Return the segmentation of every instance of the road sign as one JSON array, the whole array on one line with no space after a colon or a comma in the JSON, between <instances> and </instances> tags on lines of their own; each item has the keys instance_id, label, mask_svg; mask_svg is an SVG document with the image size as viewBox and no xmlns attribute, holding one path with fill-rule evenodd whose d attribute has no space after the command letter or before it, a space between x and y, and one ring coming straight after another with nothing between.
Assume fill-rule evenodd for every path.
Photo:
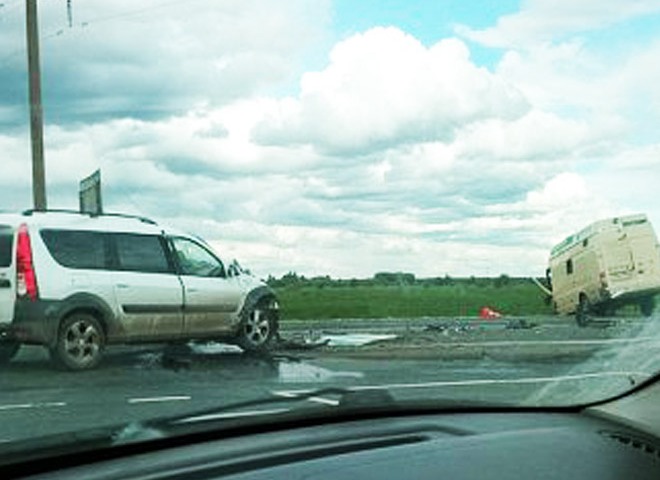
<instances>
[{"instance_id":1,"label":"road sign","mask_svg":"<svg viewBox=\"0 0 660 480\"><path fill-rule=\"evenodd\" d=\"M80 211L86 213L95 215L99 215L103 213L102 207L101 186L101 175L100 170L96 170L94 173L80 181L79 198Z\"/></svg>"}]
</instances>

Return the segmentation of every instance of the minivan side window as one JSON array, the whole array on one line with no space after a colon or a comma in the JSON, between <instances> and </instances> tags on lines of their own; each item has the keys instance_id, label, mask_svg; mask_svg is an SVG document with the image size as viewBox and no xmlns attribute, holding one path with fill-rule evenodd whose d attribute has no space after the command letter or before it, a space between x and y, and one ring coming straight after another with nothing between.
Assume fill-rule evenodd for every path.
<instances>
[{"instance_id":1,"label":"minivan side window","mask_svg":"<svg viewBox=\"0 0 660 480\"><path fill-rule=\"evenodd\" d=\"M208 277L225 277L225 272L223 264L211 253L207 249L192 241L184 238L176 237L171 239L174 247L182 275L186 275Z\"/></svg>"},{"instance_id":2,"label":"minivan side window","mask_svg":"<svg viewBox=\"0 0 660 480\"><path fill-rule=\"evenodd\" d=\"M62 230L54 230L47 229L40 232L45 245L56 262L65 267L77 269L102 269L107 268L107 253L103 234L98 232L86 231Z\"/></svg>"},{"instance_id":3,"label":"minivan side window","mask_svg":"<svg viewBox=\"0 0 660 480\"><path fill-rule=\"evenodd\" d=\"M150 273L170 273L173 271L166 255L161 241L161 237L154 235L134 234L122 233L120 234L110 234L115 242L117 253L118 269L124 271L130 271Z\"/></svg>"},{"instance_id":4,"label":"minivan side window","mask_svg":"<svg viewBox=\"0 0 660 480\"><path fill-rule=\"evenodd\" d=\"M11 227L4 225L0 225L0 268L5 268L10 266L12 262L13 231Z\"/></svg>"}]
</instances>

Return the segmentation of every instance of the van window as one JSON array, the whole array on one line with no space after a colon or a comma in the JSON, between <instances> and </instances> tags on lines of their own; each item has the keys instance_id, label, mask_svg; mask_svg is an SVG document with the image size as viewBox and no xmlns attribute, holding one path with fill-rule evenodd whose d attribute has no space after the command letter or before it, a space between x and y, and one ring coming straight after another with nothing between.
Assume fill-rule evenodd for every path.
<instances>
[{"instance_id":1,"label":"van window","mask_svg":"<svg viewBox=\"0 0 660 480\"><path fill-rule=\"evenodd\" d=\"M643 218L644 219L638 219L634 220L626 221L623 222L623 226L626 227L637 225L641 225L647 223L647 219Z\"/></svg>"},{"instance_id":2,"label":"van window","mask_svg":"<svg viewBox=\"0 0 660 480\"><path fill-rule=\"evenodd\" d=\"M4 225L0 225L0 268L5 268L10 266L12 261L13 232L12 228L8 226Z\"/></svg>"},{"instance_id":3,"label":"van window","mask_svg":"<svg viewBox=\"0 0 660 480\"><path fill-rule=\"evenodd\" d=\"M202 246L185 238L172 238L172 240L181 271L183 275L199 276L204 277L213 277L217 276L222 277L226 276L223 264L213 255Z\"/></svg>"},{"instance_id":4,"label":"van window","mask_svg":"<svg viewBox=\"0 0 660 480\"><path fill-rule=\"evenodd\" d=\"M168 273L172 271L164 250L160 237L155 235L125 234L112 234L116 244L118 259L118 266L120 270L133 271L151 273Z\"/></svg>"},{"instance_id":5,"label":"van window","mask_svg":"<svg viewBox=\"0 0 660 480\"><path fill-rule=\"evenodd\" d=\"M107 265L107 256L104 237L100 232L82 231L54 230L41 230L41 236L52 257L61 265L65 267L79 269L104 269Z\"/></svg>"}]
</instances>

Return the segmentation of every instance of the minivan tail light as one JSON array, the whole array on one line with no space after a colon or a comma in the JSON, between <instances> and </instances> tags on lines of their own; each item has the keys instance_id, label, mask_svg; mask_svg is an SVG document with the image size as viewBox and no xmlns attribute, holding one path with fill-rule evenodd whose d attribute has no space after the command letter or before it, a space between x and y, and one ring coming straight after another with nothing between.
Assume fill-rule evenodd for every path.
<instances>
[{"instance_id":1,"label":"minivan tail light","mask_svg":"<svg viewBox=\"0 0 660 480\"><path fill-rule=\"evenodd\" d=\"M16 259L17 285L17 296L26 296L33 300L38 299L38 291L36 277L34 268L31 244L28 229L26 224L21 224L18 230L17 239Z\"/></svg>"}]
</instances>

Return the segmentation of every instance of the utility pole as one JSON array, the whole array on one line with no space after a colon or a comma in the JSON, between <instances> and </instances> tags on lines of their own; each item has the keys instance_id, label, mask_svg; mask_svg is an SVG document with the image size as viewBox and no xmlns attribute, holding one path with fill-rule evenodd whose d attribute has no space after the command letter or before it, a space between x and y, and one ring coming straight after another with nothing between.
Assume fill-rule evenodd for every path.
<instances>
[{"instance_id":1,"label":"utility pole","mask_svg":"<svg viewBox=\"0 0 660 480\"><path fill-rule=\"evenodd\" d=\"M37 0L26 0L26 27L28 54L29 95L30 111L30 123L32 158L32 174L33 202L35 210L47 210L47 204L45 182L45 172L43 138L43 119L41 95L40 63L39 54L39 41L37 17Z\"/></svg>"}]
</instances>

